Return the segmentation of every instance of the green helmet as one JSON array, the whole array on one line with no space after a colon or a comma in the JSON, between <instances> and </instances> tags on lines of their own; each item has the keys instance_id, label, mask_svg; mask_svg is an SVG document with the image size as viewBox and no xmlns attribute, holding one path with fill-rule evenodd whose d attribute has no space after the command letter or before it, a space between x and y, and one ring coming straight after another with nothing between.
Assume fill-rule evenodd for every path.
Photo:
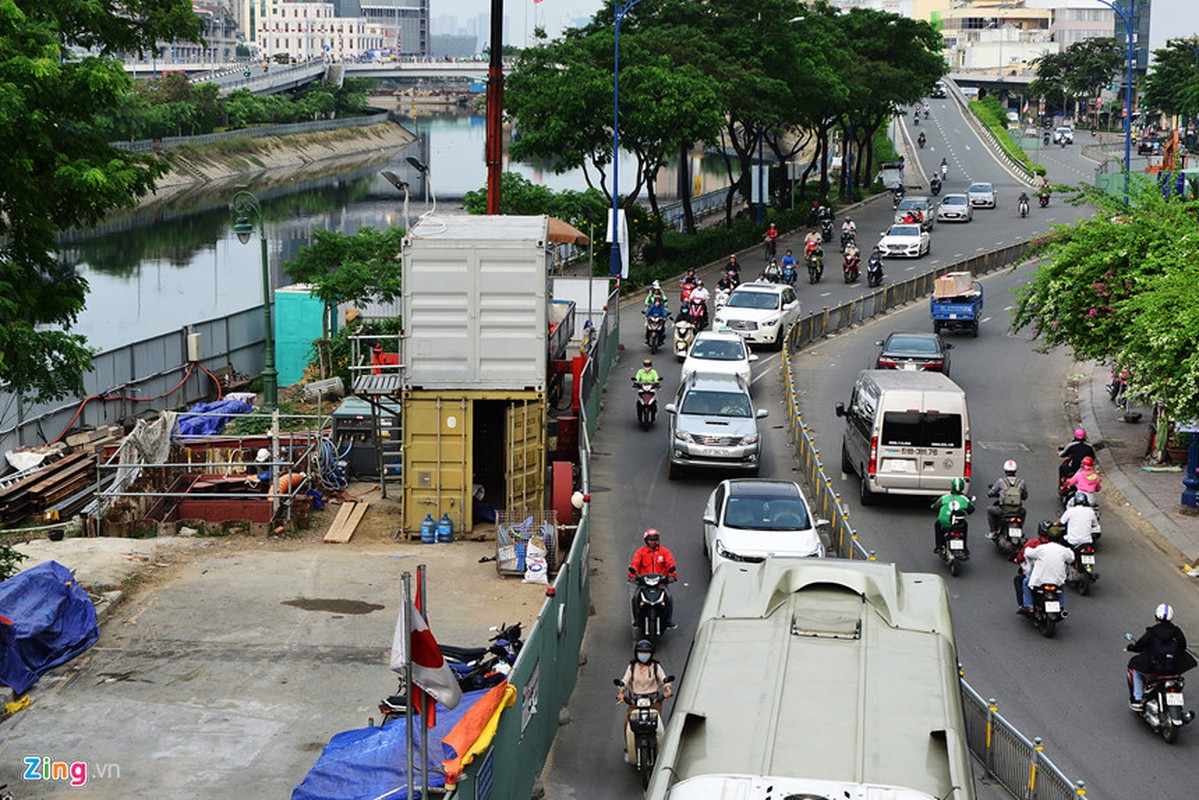
<instances>
[{"instance_id":1,"label":"green helmet","mask_svg":"<svg viewBox=\"0 0 1199 800\"><path fill-rule=\"evenodd\" d=\"M965 489L965 483L964 478L956 477L951 480L951 491L954 493L962 493Z\"/></svg>"}]
</instances>

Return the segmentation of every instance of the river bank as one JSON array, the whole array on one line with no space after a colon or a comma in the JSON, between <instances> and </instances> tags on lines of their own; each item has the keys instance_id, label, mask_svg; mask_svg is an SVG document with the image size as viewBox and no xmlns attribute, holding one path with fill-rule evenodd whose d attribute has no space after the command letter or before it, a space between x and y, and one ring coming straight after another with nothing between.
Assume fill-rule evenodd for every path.
<instances>
[{"instance_id":1,"label":"river bank","mask_svg":"<svg viewBox=\"0 0 1199 800\"><path fill-rule=\"evenodd\" d=\"M300 172L306 178L343 170L356 165L389 159L400 149L415 141L417 137L398 123L388 122L383 124L291 135L227 140L215 144L175 147L162 154L172 165L171 170L157 181L154 192L140 199L138 209L165 203L185 193L223 191L234 185L270 186L295 179Z\"/></svg>"}]
</instances>

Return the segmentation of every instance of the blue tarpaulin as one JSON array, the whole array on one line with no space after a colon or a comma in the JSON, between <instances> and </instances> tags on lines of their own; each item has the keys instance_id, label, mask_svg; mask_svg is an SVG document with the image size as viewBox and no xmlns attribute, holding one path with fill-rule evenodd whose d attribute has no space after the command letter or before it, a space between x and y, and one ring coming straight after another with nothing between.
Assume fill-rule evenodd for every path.
<instances>
[{"instance_id":1,"label":"blue tarpaulin","mask_svg":"<svg viewBox=\"0 0 1199 800\"><path fill-rule=\"evenodd\" d=\"M188 412L179 416L175 435L179 437L189 437L213 435L219 434L229 419L233 416L253 412L253 406L239 399L227 398L222 400L209 403L196 403ZM197 414L225 414L228 416L193 416Z\"/></svg>"},{"instance_id":2,"label":"blue tarpaulin","mask_svg":"<svg viewBox=\"0 0 1199 800\"><path fill-rule=\"evenodd\" d=\"M420 726L425 723L422 717L414 717L414 753L418 763L414 768L414 792L410 795L407 790L407 725L403 717L380 727L372 727L341 732L333 737L305 779L292 793L291 800L404 800L421 795L420 752ZM448 710L438 703L436 710L436 726L428 731L429 751L429 784L431 788L444 786L444 764L445 754L442 740L462 717L489 689L464 693L456 709Z\"/></svg>"},{"instance_id":3,"label":"blue tarpaulin","mask_svg":"<svg viewBox=\"0 0 1199 800\"><path fill-rule=\"evenodd\" d=\"M91 646L99 636L94 605L86 592L78 586L70 570L56 562L50 561L28 569L0 583L0 682L9 686L20 696L45 672L75 657Z\"/></svg>"}]
</instances>

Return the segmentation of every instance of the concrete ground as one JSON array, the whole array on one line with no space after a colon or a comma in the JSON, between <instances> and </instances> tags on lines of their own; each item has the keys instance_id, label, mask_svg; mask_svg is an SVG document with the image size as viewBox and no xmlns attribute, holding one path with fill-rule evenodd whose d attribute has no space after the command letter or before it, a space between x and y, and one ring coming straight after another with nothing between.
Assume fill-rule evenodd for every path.
<instances>
[{"instance_id":1,"label":"concrete ground","mask_svg":"<svg viewBox=\"0 0 1199 800\"><path fill-rule=\"evenodd\" d=\"M431 546L393 540L398 508L376 496L356 535L345 545L320 542L337 509L333 504L296 538L68 539L62 542L33 542L19 548L40 558L52 557L75 571L80 583L93 589L118 588L124 599L107 613L98 643L79 658L46 674L31 690L32 705L0 725L0 747L11 757L0 760L0 778L18 798L283 797L301 782L332 734L378 720L377 701L396 690L397 677L387 666L397 616L401 574L427 563L430 627L440 641L463 645L484 645L491 625L521 621L528 632L544 601L544 587L497 575L494 562L479 560L495 555L495 541L464 541ZM24 781L21 768L26 754L90 765L89 784L75 789L65 781Z\"/></svg>"}]
</instances>

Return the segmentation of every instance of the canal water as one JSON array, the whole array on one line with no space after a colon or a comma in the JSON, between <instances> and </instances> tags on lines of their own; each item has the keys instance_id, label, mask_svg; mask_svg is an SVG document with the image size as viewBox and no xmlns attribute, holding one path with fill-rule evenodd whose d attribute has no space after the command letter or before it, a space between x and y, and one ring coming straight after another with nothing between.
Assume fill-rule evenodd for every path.
<instances>
[{"instance_id":1,"label":"canal water","mask_svg":"<svg viewBox=\"0 0 1199 800\"><path fill-rule=\"evenodd\" d=\"M243 246L233 233L229 203L236 188L206 193L201 187L176 200L129 213L115 214L92 231L68 233L61 241L63 262L87 279L90 286L85 308L71 330L86 337L90 346L103 351L179 329L190 323L219 317L262 304L260 247L256 237ZM390 169L411 185L409 215L414 220L435 197L438 213L462 213L461 199L465 193L486 185L484 117L463 115L429 115L405 120L405 126L419 136L412 144L379 160L319 176L300 171L293 175L273 175L247 187L258 196L265 215L270 279L275 288L291 283L283 266L309 241L314 230L325 229L352 234L365 225L379 229L404 223L403 196L379 174ZM547 167L505 161L505 168L556 190L587 188L581 169L557 174ZM728 186L719 157L692 158L693 194L700 194ZM671 165L661 171L659 198L664 202L676 198L677 173ZM622 187L627 191L632 185L634 162L622 158ZM406 161L410 156L429 166L428 181Z\"/></svg>"}]
</instances>

